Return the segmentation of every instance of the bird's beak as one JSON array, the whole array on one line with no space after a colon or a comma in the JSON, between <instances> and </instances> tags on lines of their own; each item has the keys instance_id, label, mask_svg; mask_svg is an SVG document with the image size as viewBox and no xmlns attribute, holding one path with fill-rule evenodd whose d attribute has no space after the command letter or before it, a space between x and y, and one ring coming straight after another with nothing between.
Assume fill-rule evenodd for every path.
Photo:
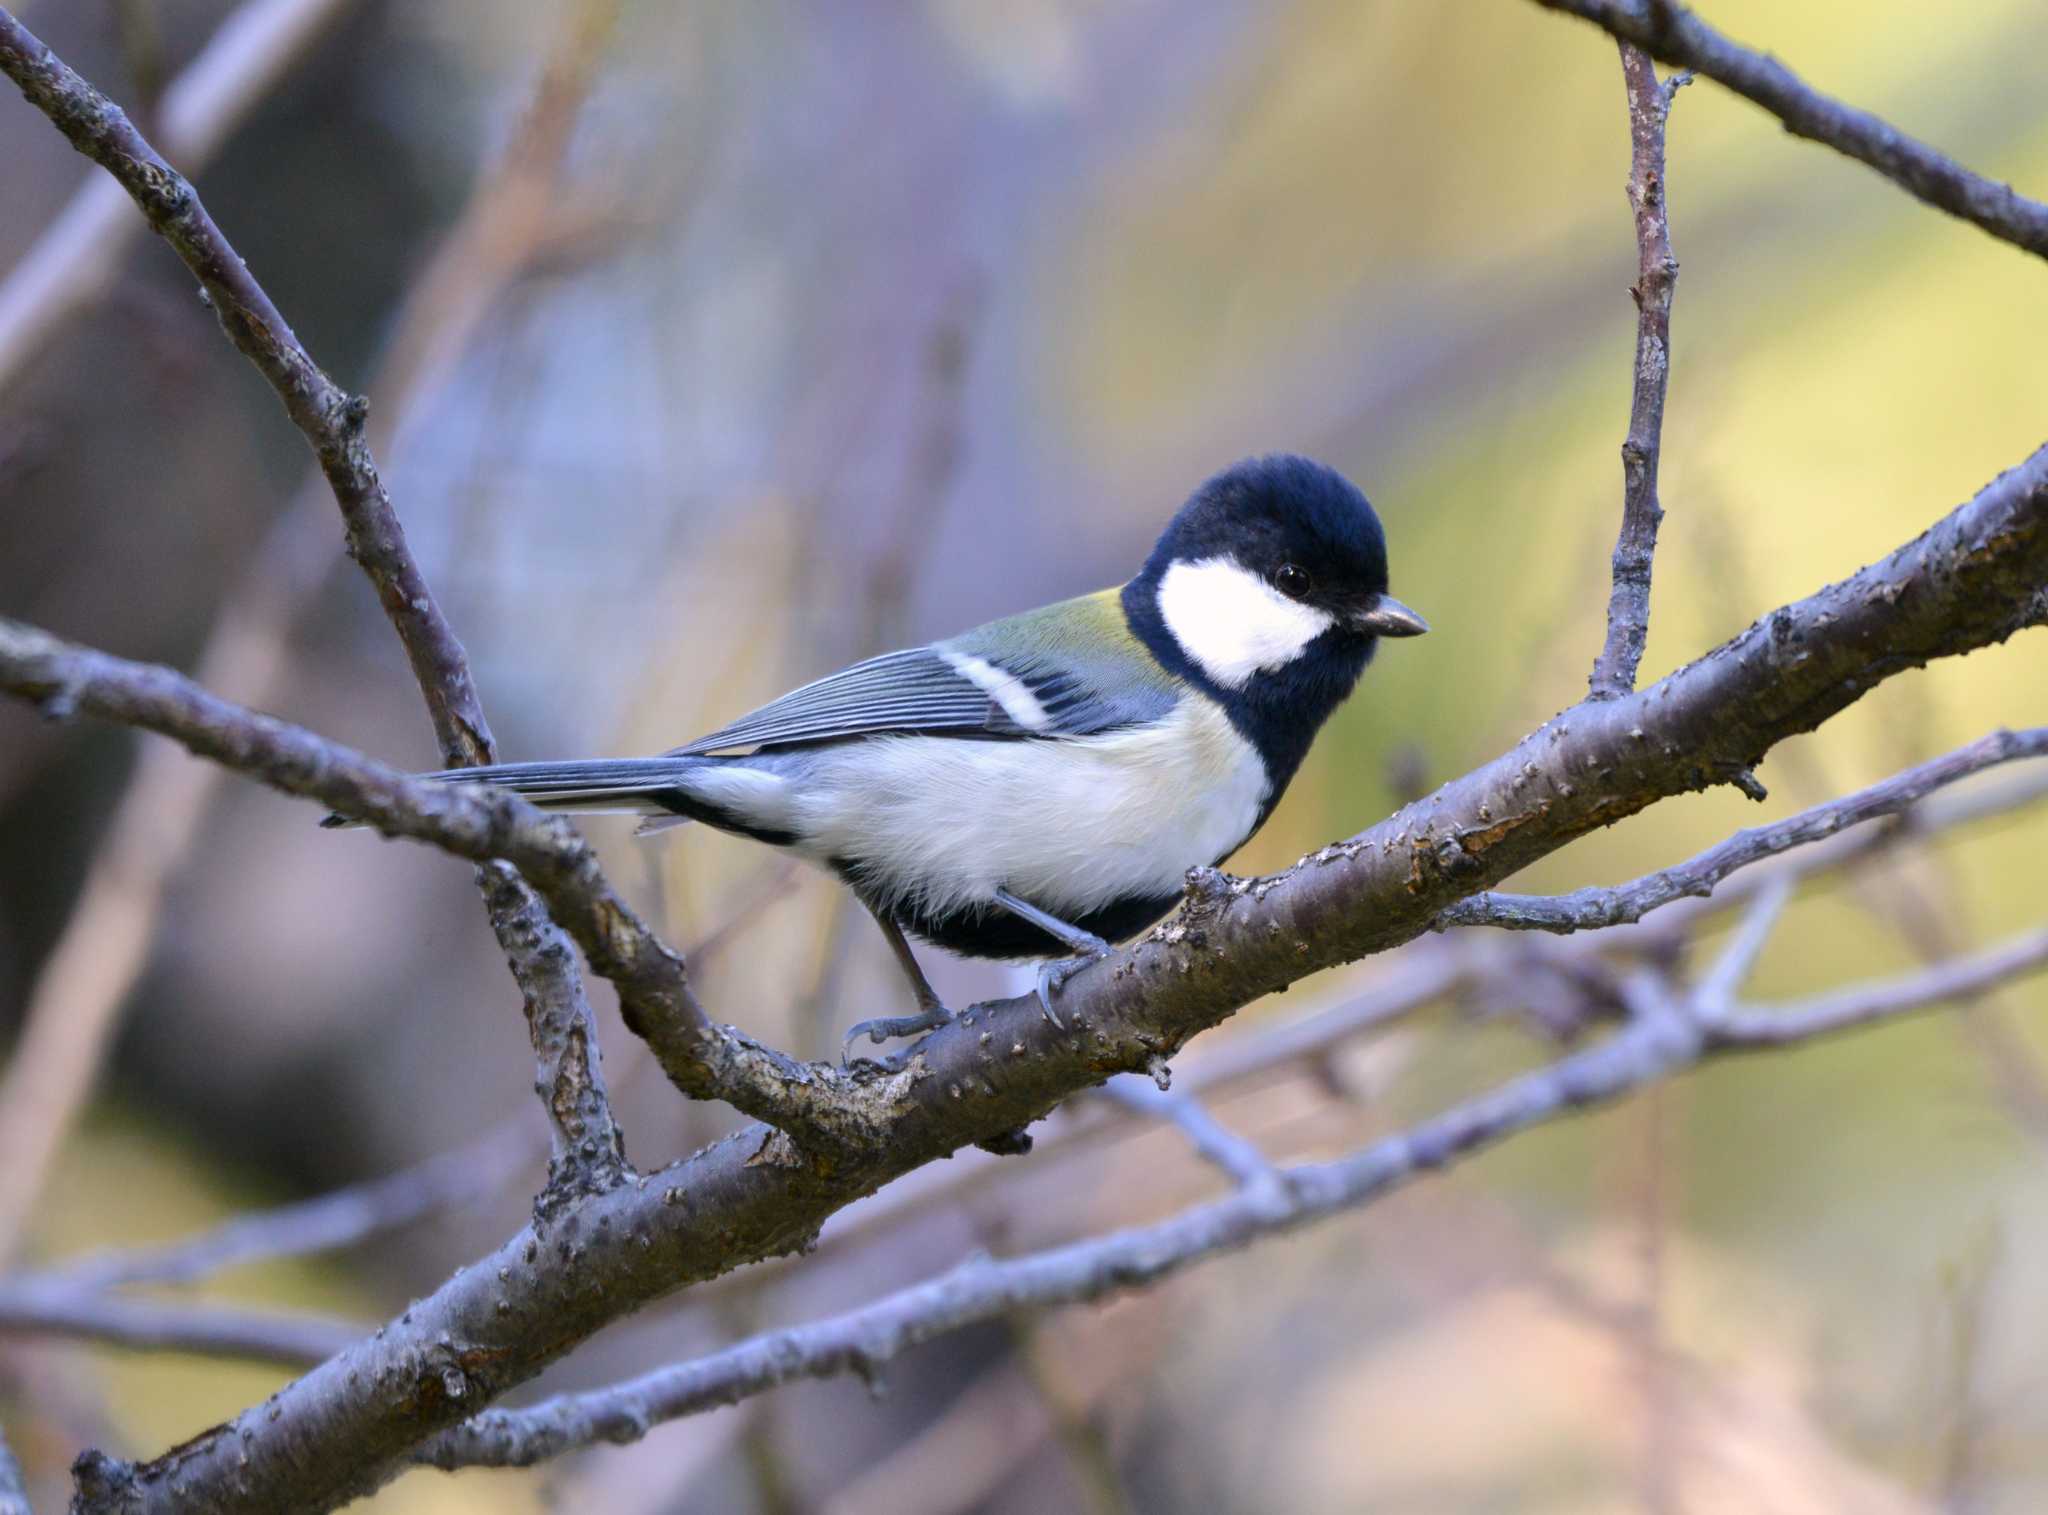
<instances>
[{"instance_id":1,"label":"bird's beak","mask_svg":"<svg viewBox=\"0 0 2048 1515\"><path fill-rule=\"evenodd\" d=\"M1361 611L1354 614L1352 624L1359 629L1384 637L1411 637L1426 633L1430 628L1425 619L1414 610L1390 595L1380 594Z\"/></svg>"}]
</instances>

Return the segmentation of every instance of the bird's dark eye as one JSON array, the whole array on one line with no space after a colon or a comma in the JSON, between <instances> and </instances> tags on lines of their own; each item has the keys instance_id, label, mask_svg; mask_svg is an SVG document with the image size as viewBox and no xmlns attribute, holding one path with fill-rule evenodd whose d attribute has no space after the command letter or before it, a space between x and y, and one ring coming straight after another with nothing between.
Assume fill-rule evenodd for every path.
<instances>
[{"instance_id":1,"label":"bird's dark eye","mask_svg":"<svg viewBox=\"0 0 2048 1515\"><path fill-rule=\"evenodd\" d=\"M1296 599L1304 598L1312 588L1311 578L1307 571L1297 565L1289 563L1282 566L1275 575L1275 585L1283 594Z\"/></svg>"}]
</instances>

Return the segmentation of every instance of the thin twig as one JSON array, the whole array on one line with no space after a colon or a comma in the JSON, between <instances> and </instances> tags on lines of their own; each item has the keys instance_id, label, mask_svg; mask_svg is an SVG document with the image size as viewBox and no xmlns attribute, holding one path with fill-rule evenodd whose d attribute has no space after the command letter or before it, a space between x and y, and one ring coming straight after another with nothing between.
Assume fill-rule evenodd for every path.
<instances>
[{"instance_id":1,"label":"thin twig","mask_svg":"<svg viewBox=\"0 0 2048 1515\"><path fill-rule=\"evenodd\" d=\"M107 168L194 272L232 341L268 378L309 443L344 515L350 552L369 575L407 650L448 764L490 761L496 755L463 650L427 588L380 480L365 431L366 403L343 394L311 360L193 193L118 111L0 9L0 70L5 70L78 148ZM520 879L494 862L479 872L491 923L518 983L537 1064L537 1087L555 1130L549 1184L538 1203L548 1213L577 1193L602 1192L627 1176L623 1145L604 1088L593 1016L565 938ZM558 165L575 105L586 91L596 52L616 15L616 0L584 0L544 80L540 98L514 143L509 181L521 186ZM45 1062L63 1065L56 1095L82 1093L105 1037L63 1038L53 1032L27 1044L44 1057L10 1070L9 1099L0 1100L0 1130L21 1125L55 1097L36 1076ZM0 1254L6 1250L66 1122L61 1117L31 1139L45 1160L23 1165L0 1194ZM130 958L139 963L146 916L129 916ZM195 794L185 825L195 825L202 792Z\"/></svg>"},{"instance_id":2,"label":"thin twig","mask_svg":"<svg viewBox=\"0 0 2048 1515\"><path fill-rule=\"evenodd\" d=\"M538 1134L528 1119L505 1122L485 1137L369 1182L351 1185L299 1202L243 1215L183 1240L154 1247L119 1250L68 1261L37 1277L83 1292L139 1283L186 1283L231 1267L348 1247L421 1218L493 1195L535 1160Z\"/></svg>"},{"instance_id":3,"label":"thin twig","mask_svg":"<svg viewBox=\"0 0 2048 1515\"><path fill-rule=\"evenodd\" d=\"M738 1131L660 1174L583 1203L573 1239L524 1229L368 1339L281 1389L268 1403L178 1448L174 1461L132 1465L95 1455L78 1465L79 1508L155 1510L200 1496L225 1513L329 1504L387 1479L411 1450L650 1299L806 1244L831 1213L914 1167L1030 1122L1112 1072L1135 1072L1279 985L1413 939L1457 900L1660 798L1720 783L1790 734L1811 730L1902 669L1997 642L2042 619L2048 570L2048 449L2041 450L1880 562L1787 606L1652 686L1614 701L1581 703L1423 801L1267 880L1196 876L1183 909L1139 943L1080 973L1066 986L1061 1028L1044 1021L1032 995L974 1008L896 1061L857 1075L746 1058L713 1070L717 1083L761 1071L774 1088L754 1092L839 1139L828 1160L804 1155L762 1125ZM173 675L77 654L7 669L12 688L58 712L71 703L182 733L203 751L387 828L497 853L514 842L552 880L574 837L513 800L411 780L304 734L221 707ZM1404 1163L1426 1167L1455 1155L1427 1126L1410 1133ZM1558 1100L1598 1096L1600 1067L1576 1066ZM563 1288L563 1267L603 1288ZM31 632L30 646L64 648Z\"/></svg>"},{"instance_id":4,"label":"thin twig","mask_svg":"<svg viewBox=\"0 0 2048 1515\"><path fill-rule=\"evenodd\" d=\"M126 791L116 806L63 929L37 973L23 1009L20 1035L0 1077L0 1184L0 1265L15 1254L32 1208L96 1081L133 987L147 964L170 879L199 833L211 797L228 774L215 765L195 764L168 744L148 744L138 753ZM323 504L316 532L297 511L271 529L246 573L243 591L231 596L199 661L199 681L245 703L266 703L281 681L287 659L280 624L331 555L331 526Z\"/></svg>"},{"instance_id":5,"label":"thin twig","mask_svg":"<svg viewBox=\"0 0 2048 1515\"><path fill-rule=\"evenodd\" d=\"M163 92L156 125L164 155L193 173L209 161L230 133L352 0L251 0L224 19L204 47ZM111 181L94 173L0 282L0 391L33 358L64 321L89 304L110 283L123 251L142 228L125 193Z\"/></svg>"},{"instance_id":6,"label":"thin twig","mask_svg":"<svg viewBox=\"0 0 2048 1515\"><path fill-rule=\"evenodd\" d=\"M1972 999L1997 985L2048 966L2048 927L2012 937L1991 947L1914 972L1774 1006L1750 1007L1714 1018L1711 1031L1717 1043L1734 1049L1782 1046L1943 1003Z\"/></svg>"},{"instance_id":7,"label":"thin twig","mask_svg":"<svg viewBox=\"0 0 2048 1515\"><path fill-rule=\"evenodd\" d=\"M159 1245L105 1251L59 1262L36 1274L0 1279L0 1289L15 1283L34 1283L79 1293L137 1284L188 1283L228 1268L350 1247L438 1212L481 1201L504 1189L537 1157L542 1137L523 1111L471 1143L430 1156L397 1171L297 1202L237 1216L184 1239ZM714 923L689 949L690 960L701 963L713 959L760 917L761 906L788 885L788 865L765 869L762 884L744 896L729 917ZM623 1084L646 1063L629 1066Z\"/></svg>"},{"instance_id":8,"label":"thin twig","mask_svg":"<svg viewBox=\"0 0 2048 1515\"><path fill-rule=\"evenodd\" d=\"M415 1459L441 1467L526 1466L592 1443L635 1441L659 1423L727 1404L785 1383L852 1372L869 1377L909 1347L972 1324L1026 1310L1091 1300L1150 1283L1190 1264L1379 1198L1389 1190L1541 1123L1626 1094L1717 1053L1802 1040L1920 1010L2048 965L2048 930L1930 972L1846 989L1823 1004L1758 1010L1708 1032L1672 1002L1667 1013L1645 1013L1606 1040L1336 1161L1281 1168L1274 1179L1166 1220L1014 1259L971 1258L940 1276L834 1318L765 1334L689 1363L666 1367L605 1389L556 1397L524 1410L490 1410L425 1444Z\"/></svg>"},{"instance_id":9,"label":"thin twig","mask_svg":"<svg viewBox=\"0 0 2048 1515\"><path fill-rule=\"evenodd\" d=\"M229 339L267 379L314 451L345 518L348 550L370 577L406 649L429 706L446 765L484 762L492 741L459 643L418 570L362 434L368 403L338 387L307 354L272 302L208 213L191 185L141 136L122 110L71 69L6 10L0 8L0 68L76 147L110 173L196 277Z\"/></svg>"},{"instance_id":10,"label":"thin twig","mask_svg":"<svg viewBox=\"0 0 2048 1515\"><path fill-rule=\"evenodd\" d=\"M36 1281L0 1283L0 1333L47 1334L98 1341L139 1350L163 1350L275 1363L299 1369L325 1360L362 1338L368 1328L362 1323L305 1314L266 1313L130 1297Z\"/></svg>"},{"instance_id":11,"label":"thin twig","mask_svg":"<svg viewBox=\"0 0 2048 1515\"><path fill-rule=\"evenodd\" d=\"M1793 879L1779 875L1757 892L1731 939L1694 987L1694 1010L1718 1016L1731 1004L1772 934L1793 890Z\"/></svg>"},{"instance_id":12,"label":"thin twig","mask_svg":"<svg viewBox=\"0 0 2048 1515\"><path fill-rule=\"evenodd\" d=\"M626 1023L647 1042L672 1082L695 1097L723 1099L750 1114L814 1140L831 1140L829 1116L838 1079L829 1070L806 1068L708 1020L691 991L682 959L657 938L605 881L592 849L572 825L502 791L436 783L408 776L306 731L219 700L172 671L78 648L15 622L0 620L0 688L40 702L53 715L80 710L169 735L196 752L395 835L412 837L476 862L508 861L534 886L598 972L617 985Z\"/></svg>"},{"instance_id":13,"label":"thin twig","mask_svg":"<svg viewBox=\"0 0 2048 1515\"><path fill-rule=\"evenodd\" d=\"M1690 69L1713 79L1777 117L1791 133L1821 143L1865 164L1924 202L2038 256L2048 257L2048 205L1975 173L1935 149L1894 128L1879 117L1814 90L1777 59L1732 42L1674 0L1536 0L1545 7L1579 16L1669 65Z\"/></svg>"},{"instance_id":14,"label":"thin twig","mask_svg":"<svg viewBox=\"0 0 2048 1515\"><path fill-rule=\"evenodd\" d=\"M1633 211L1638 252L1638 275L1630 291L1638 312L1630 422L1622 450L1624 490L1622 520L1613 554L1605 640L1588 680L1591 699L1610 699L1633 691L1646 642L1654 556L1663 512L1658 495L1658 472L1669 365L1669 317L1679 268L1670 242L1664 135L1672 101L1685 76L1661 83L1649 56L1624 42L1620 46L1632 146L1627 193Z\"/></svg>"},{"instance_id":15,"label":"thin twig","mask_svg":"<svg viewBox=\"0 0 2048 1515\"><path fill-rule=\"evenodd\" d=\"M1426 938L1381 958L1389 971L1320 1005L1197 1046L1172 1070L1175 1083L1192 1095L1260 1078L1279 1070L1323 1059L1354 1038L1386 1026L1453 991L1486 968L1480 956L1440 938ZM826 1254L957 1200L996 1181L1038 1170L1055 1155L1072 1156L1087 1144L1126 1136L1140 1115L1107 1108L1107 1102L1082 1101L1062 1107L1056 1118L1034 1132L1033 1162L1029 1169L975 1152L960 1153L953 1161L922 1168L835 1216L820 1234L815 1255Z\"/></svg>"},{"instance_id":16,"label":"thin twig","mask_svg":"<svg viewBox=\"0 0 2048 1515\"><path fill-rule=\"evenodd\" d=\"M2048 754L2048 726L2017 731L2003 730L1847 796L1815 806L1782 821L1745 830L1679 864L1617 886L1584 889L1557 896L1536 896L1491 892L1471 896L1447 908L1438 919L1440 927L1485 925L1509 929L1573 932L1635 922L1659 907L1688 896L1705 896L1733 872L1788 850L1823 840L1851 826L1874 819L1901 814L1938 789L1998 764Z\"/></svg>"},{"instance_id":17,"label":"thin twig","mask_svg":"<svg viewBox=\"0 0 2048 1515\"><path fill-rule=\"evenodd\" d=\"M1104 1098L1128 1110L1175 1124L1200 1158L1221 1170L1238 1186L1272 1183L1277 1173L1273 1165L1253 1143L1228 1129L1193 1095L1160 1087L1145 1075L1123 1075L1107 1081L1100 1092Z\"/></svg>"}]
</instances>

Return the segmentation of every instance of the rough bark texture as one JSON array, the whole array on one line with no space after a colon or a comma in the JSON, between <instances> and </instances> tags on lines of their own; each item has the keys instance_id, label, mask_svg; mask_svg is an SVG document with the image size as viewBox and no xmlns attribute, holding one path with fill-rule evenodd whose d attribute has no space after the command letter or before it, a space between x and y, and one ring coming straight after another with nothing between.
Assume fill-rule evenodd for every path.
<instances>
[{"instance_id":1,"label":"rough bark texture","mask_svg":"<svg viewBox=\"0 0 2048 1515\"><path fill-rule=\"evenodd\" d=\"M760 1258L804 1248L831 1212L901 1174L970 1143L1011 1132L1112 1073L1141 1071L1241 1005L1309 973L1395 945L1425 930L1447 907L1583 834L1672 794L1708 787L1754 767L1777 740L1815 727L1893 673L1999 641L2048 611L2048 456L2046 448L1878 564L1772 614L1705 657L1632 696L1574 706L1510 751L1354 838L1322 849L1283 875L1249 882L1197 874L1184 907L1142 942L1074 978L1063 996L1064 1030L1047 1024L1030 998L980 1007L924 1041L899 1065L857 1072L793 1064L781 1070L833 1141L806 1152L767 1126L751 1126L667 1169L586 1201L551 1224L528 1229L394 1321L240 1418L146 1464L99 1459L81 1469L84 1509L169 1509L196 1495L222 1511L322 1508L384 1481L428 1434L456 1424L602 1327L657 1297ZM284 786L421 835L406 813L420 801L445 814L470 855L524 840L510 805L390 775L374 787L301 751L271 723L272 739L296 758L286 776L265 770L269 755L222 738L205 750ZM96 675L68 667L69 651L24 649L18 632L0 650L0 681L13 691L177 733L173 692L136 702L124 689L134 666L101 659ZM545 845L531 859L544 874L564 863ZM1489 1140L1495 1126L1480 1121L1460 1139Z\"/></svg>"},{"instance_id":2,"label":"rough bark texture","mask_svg":"<svg viewBox=\"0 0 2048 1515\"><path fill-rule=\"evenodd\" d=\"M1661 433L1670 365L1669 317L1679 268L1670 243L1665 168L1665 130L1673 95L1683 80L1659 82L1652 60L1637 47L1619 44L1625 83L1632 150L1627 192L1634 218L1638 251L1638 276L1630 291L1639 312L1629 427L1622 449L1624 492L1622 518L1613 554L1605 640L1589 677L1589 694L1596 699L1616 698L1633 690L1647 639L1653 563L1663 512L1657 491Z\"/></svg>"},{"instance_id":3,"label":"rough bark texture","mask_svg":"<svg viewBox=\"0 0 2048 1515\"><path fill-rule=\"evenodd\" d=\"M357 1338L264 1404L144 1464L89 1453L77 1464L78 1510L321 1511L381 1484L417 1455L450 1462L517 1461L805 1372L863 1368L948 1323L1141 1283L1208 1252L1333 1211L1560 1111L1620 1093L1715 1049L1772 1045L1977 990L2048 959L2043 932L1897 982L1745 1020L1721 1002L1790 886L1762 894L1711 994L1674 1008L1650 977L1630 987L1631 1022L1610 1040L1344 1159L1275 1173L1184 1104L1162 1106L1241 1186L1226 1200L1054 1254L972 1267L811 1333L781 1333L662 1378L551 1422L478 1412L598 1330L673 1290L812 1243L822 1222L850 1200L969 1144L1001 1141L1076 1093L1119 1073L1153 1072L1189 1038L1267 992L1465 917L1523 925L1579 924L1583 910L1629 910L1731 862L1710 854L1605 900L1474 897L1570 840L1673 794L1726 782L1753 789L1752 769L1778 740L1814 728L1894 672L1987 645L2048 617L2048 448L1881 562L1778 612L1650 689L1634 691L1655 526L1655 421L1669 359L1653 308L1670 295L1660 173L1646 170L1650 54L1713 77L1936 205L2034 253L2048 255L2048 210L1840 103L1661 0L1543 0L1596 22L1622 41L1633 106L1642 315L1616 596L1620 606L1592 694L1497 759L1277 877L1239 882L1198 870L1183 908L1140 943L1071 980L1055 1027L1029 998L978 1007L886 1066L801 1064L707 1019L681 963L617 898L577 833L509 796L422 783L313 735L217 699L171 671L127 662L0 620L0 686L59 717L80 711L162 732L218 763L483 865L481 882L522 992L557 1148L551 1187L523 1232L371 1335ZM0 66L79 148L107 168L199 279L228 336L269 379L313 449L347 521L348 541L405 642L449 764L487 759L491 741L463 654L413 560L362 435L363 408L314 365L190 189L114 107L0 9ZM652 1176L627 1167L599 1078L587 1002L566 944L541 899L605 978L677 1087L764 1119ZM276 1322L219 1319L215 1336L277 1346ZM1993 762L2041 739L2026 732L1965 761ZM1873 791L1860 798L1871 815L1911 796Z\"/></svg>"}]
</instances>

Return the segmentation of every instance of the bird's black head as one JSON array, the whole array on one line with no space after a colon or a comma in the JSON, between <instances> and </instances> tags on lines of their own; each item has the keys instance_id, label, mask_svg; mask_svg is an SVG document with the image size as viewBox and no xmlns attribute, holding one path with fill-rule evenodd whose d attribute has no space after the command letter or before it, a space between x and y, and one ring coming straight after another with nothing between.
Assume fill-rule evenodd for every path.
<instances>
[{"instance_id":1,"label":"bird's black head","mask_svg":"<svg viewBox=\"0 0 2048 1515\"><path fill-rule=\"evenodd\" d=\"M1378 517L1364 495L1337 471L1306 458L1281 454L1242 461L1205 482L1184 505L1162 535L1146 567L1146 575L1162 581L1174 564L1228 563L1267 586L1280 598L1325 614L1336 624L1370 635L1412 635L1427 629L1414 614L1376 617L1389 585L1385 538Z\"/></svg>"},{"instance_id":2,"label":"bird's black head","mask_svg":"<svg viewBox=\"0 0 2048 1515\"><path fill-rule=\"evenodd\" d=\"M1124 608L1132 629L1163 664L1221 702L1239 729L1259 748L1278 789L1293 772L1320 726L1348 694L1382 636L1415 636L1428 629L1421 617L1389 595L1385 539L1378 517L1363 494L1335 470L1299 456L1273 455L1240 462L1202 484L1169 524L1140 575L1124 588Z\"/></svg>"}]
</instances>

